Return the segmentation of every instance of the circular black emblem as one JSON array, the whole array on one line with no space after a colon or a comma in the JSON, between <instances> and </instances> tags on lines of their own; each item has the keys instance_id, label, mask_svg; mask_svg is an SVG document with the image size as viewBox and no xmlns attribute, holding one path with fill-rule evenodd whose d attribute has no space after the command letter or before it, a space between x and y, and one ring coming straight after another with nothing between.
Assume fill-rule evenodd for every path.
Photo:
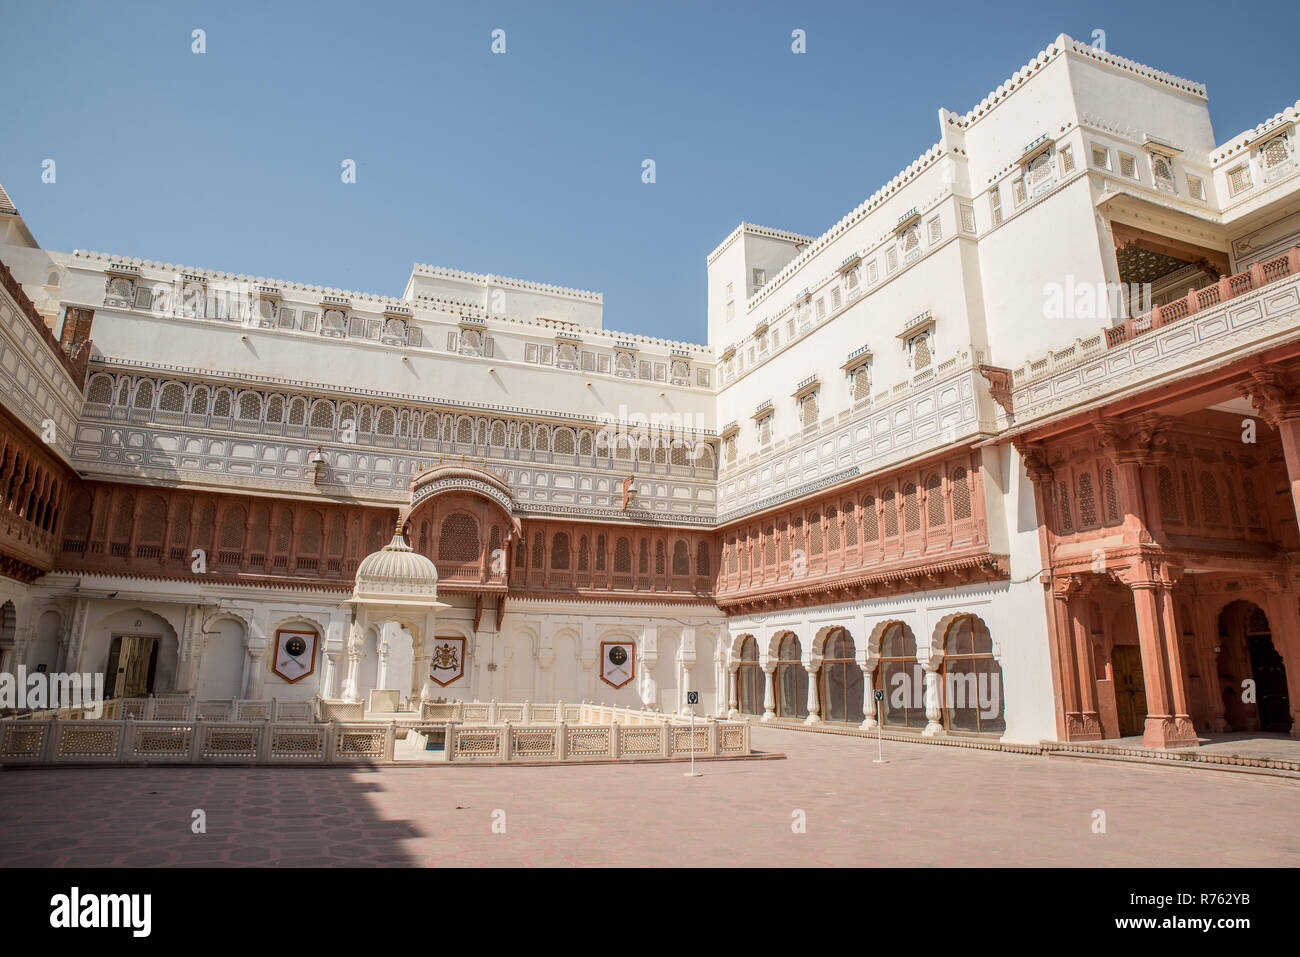
<instances>
[{"instance_id":1,"label":"circular black emblem","mask_svg":"<svg viewBox=\"0 0 1300 957\"><path fill-rule=\"evenodd\" d=\"M296 658L304 653L307 647L305 640L298 636L293 636L288 639L285 644L285 650L291 656Z\"/></svg>"},{"instance_id":2,"label":"circular black emblem","mask_svg":"<svg viewBox=\"0 0 1300 957\"><path fill-rule=\"evenodd\" d=\"M624 647L615 645L608 651L608 658L611 663L617 666L623 665L628 659L627 651Z\"/></svg>"}]
</instances>

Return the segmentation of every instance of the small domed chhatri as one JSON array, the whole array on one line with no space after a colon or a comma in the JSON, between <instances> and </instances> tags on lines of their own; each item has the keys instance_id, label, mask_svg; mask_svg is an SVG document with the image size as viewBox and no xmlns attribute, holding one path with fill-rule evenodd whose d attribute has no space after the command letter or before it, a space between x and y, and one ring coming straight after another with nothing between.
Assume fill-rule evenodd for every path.
<instances>
[{"instance_id":1,"label":"small domed chhatri","mask_svg":"<svg viewBox=\"0 0 1300 957\"><path fill-rule=\"evenodd\" d=\"M349 602L355 604L405 604L426 606L437 601L438 574L435 564L427 557L413 550L405 541L403 526L399 523L389 544L365 557L359 565L355 577L354 590Z\"/></svg>"}]
</instances>

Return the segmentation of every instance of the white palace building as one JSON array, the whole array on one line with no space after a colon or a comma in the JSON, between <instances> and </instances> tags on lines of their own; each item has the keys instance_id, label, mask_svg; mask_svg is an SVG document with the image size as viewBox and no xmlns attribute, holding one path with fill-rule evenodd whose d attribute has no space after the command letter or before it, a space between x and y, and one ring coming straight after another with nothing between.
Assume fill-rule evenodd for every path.
<instances>
[{"instance_id":1,"label":"white palace building","mask_svg":"<svg viewBox=\"0 0 1300 957\"><path fill-rule=\"evenodd\" d=\"M707 345L607 330L600 293L416 264L400 296L361 293L94 252L45 250L0 189L0 671L103 673L110 697L184 692L199 698L366 701L376 689L413 701L601 702L645 710L699 715L872 728L1013 742L1140 737L1151 747L1195 746L1198 730L1296 733L1300 694L1300 168L1295 152L1300 103L1262 103L1259 126L1222 140L1212 132L1205 87L1061 36L966 113L938 110L938 141L818 237L741 223L708 257Z\"/></svg>"}]
</instances>

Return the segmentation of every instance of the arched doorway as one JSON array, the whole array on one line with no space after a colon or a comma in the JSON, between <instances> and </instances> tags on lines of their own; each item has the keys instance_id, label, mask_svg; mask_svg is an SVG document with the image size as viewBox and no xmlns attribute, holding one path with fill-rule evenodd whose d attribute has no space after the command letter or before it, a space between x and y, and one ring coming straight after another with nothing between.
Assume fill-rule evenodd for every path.
<instances>
[{"instance_id":1,"label":"arched doorway","mask_svg":"<svg viewBox=\"0 0 1300 957\"><path fill-rule=\"evenodd\" d=\"M737 674L738 698L738 710L743 714L759 716L763 715L764 678L759 661L758 643L753 636L746 636L742 641L740 652L740 663Z\"/></svg>"},{"instance_id":2,"label":"arched doorway","mask_svg":"<svg viewBox=\"0 0 1300 957\"><path fill-rule=\"evenodd\" d=\"M808 673L802 662L801 643L793 633L788 632L779 640L775 676L776 716L783 718L801 719L807 717Z\"/></svg>"},{"instance_id":3,"label":"arched doorway","mask_svg":"<svg viewBox=\"0 0 1300 957\"><path fill-rule=\"evenodd\" d=\"M1226 719L1233 731L1254 730L1283 733L1290 732L1292 722L1285 664L1273 642L1271 625L1264 610L1249 601L1239 600L1226 605L1219 614L1219 640L1218 671ZM1247 680L1253 681L1253 693L1248 692Z\"/></svg>"},{"instance_id":4,"label":"arched doorway","mask_svg":"<svg viewBox=\"0 0 1300 957\"><path fill-rule=\"evenodd\" d=\"M863 674L857 664L853 639L845 629L839 627L826 638L823 646L822 665L818 675L822 718L826 721L860 724L863 720Z\"/></svg>"},{"instance_id":5,"label":"arched doorway","mask_svg":"<svg viewBox=\"0 0 1300 957\"><path fill-rule=\"evenodd\" d=\"M890 622L880 639L880 657L875 687L885 692L882 704L882 724L887 727L923 729L926 724L922 669L917 660L917 648L915 638L910 629L903 622Z\"/></svg>"},{"instance_id":6,"label":"arched doorway","mask_svg":"<svg viewBox=\"0 0 1300 957\"><path fill-rule=\"evenodd\" d=\"M994 656L991 636L986 624L975 614L961 616L949 624L944 635L944 655L941 671L944 722L945 730L982 734L1001 734L1006 730L1001 666Z\"/></svg>"}]
</instances>

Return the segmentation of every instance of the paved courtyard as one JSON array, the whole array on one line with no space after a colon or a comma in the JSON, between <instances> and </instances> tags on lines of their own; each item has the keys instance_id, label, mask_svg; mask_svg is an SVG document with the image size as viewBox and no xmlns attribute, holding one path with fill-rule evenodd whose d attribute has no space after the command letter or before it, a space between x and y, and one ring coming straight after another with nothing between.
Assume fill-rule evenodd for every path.
<instances>
[{"instance_id":1,"label":"paved courtyard","mask_svg":"<svg viewBox=\"0 0 1300 957\"><path fill-rule=\"evenodd\" d=\"M7 866L302 865L474 866L589 865L977 865L1300 866L1300 831L1295 824L1300 782L1246 774L1059 759L886 742L886 764L873 764L875 741L759 728L752 733L755 748L786 753L788 759L702 763L703 778L685 778L682 764L562 767L391 767L379 769L189 768L48 769L0 772L0 863ZM206 834L190 833L193 810L206 812ZM1093 833L1096 810L1105 813L1105 834Z\"/></svg>"}]
</instances>

